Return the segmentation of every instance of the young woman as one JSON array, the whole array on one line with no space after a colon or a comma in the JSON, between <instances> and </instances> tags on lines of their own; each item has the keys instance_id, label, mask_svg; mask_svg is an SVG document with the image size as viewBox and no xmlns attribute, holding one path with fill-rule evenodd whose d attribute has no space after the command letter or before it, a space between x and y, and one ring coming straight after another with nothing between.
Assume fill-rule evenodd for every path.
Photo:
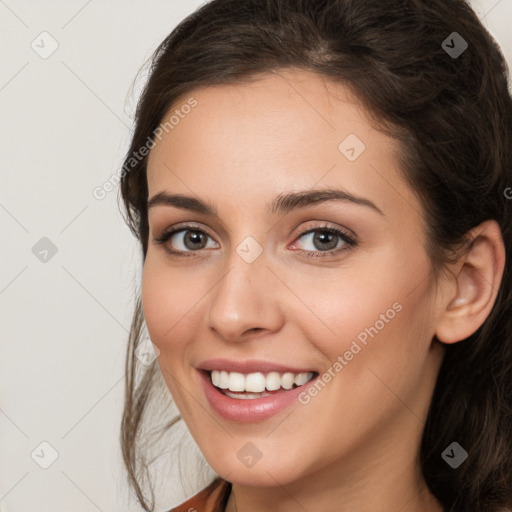
<instances>
[{"instance_id":1,"label":"young woman","mask_svg":"<svg viewBox=\"0 0 512 512\"><path fill-rule=\"evenodd\" d=\"M508 69L497 45L464 0L212 0L187 18L164 40L154 54L150 75L138 105L132 142L122 169L121 190L128 224L141 243L143 267L141 292L134 316L127 360L126 404L122 423L122 447L130 480L145 511L154 509L142 492L141 469L149 468L141 433L144 421L155 427L156 390L163 381L181 415L166 418L165 432L182 418L209 465L218 476L211 485L174 510L261 512L266 511L494 512L512 510L512 288L510 258L512 250L512 101L508 88ZM136 356L145 325L159 357L147 367Z\"/></svg>"}]
</instances>

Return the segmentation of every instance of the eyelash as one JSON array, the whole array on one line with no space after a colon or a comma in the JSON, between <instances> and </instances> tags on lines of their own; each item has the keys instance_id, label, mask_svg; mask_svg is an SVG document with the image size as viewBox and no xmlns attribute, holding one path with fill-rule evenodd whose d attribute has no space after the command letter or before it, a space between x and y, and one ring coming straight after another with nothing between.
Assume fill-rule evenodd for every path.
<instances>
[{"instance_id":1,"label":"eyelash","mask_svg":"<svg viewBox=\"0 0 512 512\"><path fill-rule=\"evenodd\" d=\"M346 245L339 248L333 249L326 251L314 251L298 250L309 258L320 258L333 257L342 251L352 249L358 245L357 240L341 230L327 225L311 228L307 228L297 234L296 240L307 234L316 232L329 233L339 236ZM207 232L197 226L191 225L183 225L176 228L164 232L159 236L154 238L155 243L163 246L164 250L172 256L183 257L195 257L195 253L199 252L202 250L192 251L177 251L169 248L166 244L174 234L184 231L189 231L202 234L211 238Z\"/></svg>"}]
</instances>

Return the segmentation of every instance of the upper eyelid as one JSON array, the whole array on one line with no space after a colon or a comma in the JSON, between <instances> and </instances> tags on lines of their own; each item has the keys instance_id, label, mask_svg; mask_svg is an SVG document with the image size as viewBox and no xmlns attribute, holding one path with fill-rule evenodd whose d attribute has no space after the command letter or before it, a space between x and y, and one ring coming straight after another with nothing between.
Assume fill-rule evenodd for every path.
<instances>
[{"instance_id":1,"label":"upper eyelid","mask_svg":"<svg viewBox=\"0 0 512 512\"><path fill-rule=\"evenodd\" d=\"M293 241L297 240L302 237L312 232L326 230L331 230L338 231L357 243L358 241L358 236L351 230L345 227L337 226L333 223L329 223L328 221L316 221L323 223L320 225L312 225L299 230L299 232L294 235ZM169 233L171 237L184 231L193 231L195 230L203 232L217 243L214 238L209 232L208 229L204 228L202 225L191 222L183 221L185 222L175 224L169 228L163 230L161 234L154 238L163 238Z\"/></svg>"},{"instance_id":2,"label":"upper eyelid","mask_svg":"<svg viewBox=\"0 0 512 512\"><path fill-rule=\"evenodd\" d=\"M209 228L204 227L202 224L198 223L184 221L183 223L180 222L172 225L171 227L161 230L162 235L169 232L175 232L183 230L192 230L196 229L202 231L203 231L211 236L209 232ZM344 227L339 226L335 223L327 221L317 221L313 220L307 222L319 222L323 225L312 225L306 228L300 229L298 234L303 234L310 230L334 229L350 233L352 236L356 237L355 233L351 229Z\"/></svg>"}]
</instances>

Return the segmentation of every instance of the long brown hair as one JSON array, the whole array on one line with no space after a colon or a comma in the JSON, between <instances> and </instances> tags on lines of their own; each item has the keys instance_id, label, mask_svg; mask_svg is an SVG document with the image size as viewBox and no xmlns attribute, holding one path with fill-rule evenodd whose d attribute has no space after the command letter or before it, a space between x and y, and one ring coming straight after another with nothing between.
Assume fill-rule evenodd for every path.
<instances>
[{"instance_id":1,"label":"long brown hair","mask_svg":"<svg viewBox=\"0 0 512 512\"><path fill-rule=\"evenodd\" d=\"M183 20L158 47L152 56L150 72L137 107L132 141L123 166L120 187L127 224L140 242L144 261L148 244L146 156L134 160L133 156L153 138L166 113L200 86L244 83L264 74L290 67L311 70L350 87L377 121L381 129L401 142L401 171L424 205L428 243L426 248L436 275L473 227L490 218L498 221L505 244L507 262L495 305L483 325L466 340L447 346L424 430L421 447L421 468L428 487L448 512L493 512L512 506L512 292L510 256L512 252L512 101L508 87L508 68L499 47L464 0L238 0L212 0ZM140 440L140 429L158 385L157 363L144 368L133 355L143 333L144 319L139 296L127 348L125 405L121 428L121 445L130 483L145 511L154 510L143 495L141 469L149 467L145 452L149 439ZM469 453L467 462L453 470L440 455L454 440ZM180 416L166 419L159 434L169 430Z\"/></svg>"}]
</instances>

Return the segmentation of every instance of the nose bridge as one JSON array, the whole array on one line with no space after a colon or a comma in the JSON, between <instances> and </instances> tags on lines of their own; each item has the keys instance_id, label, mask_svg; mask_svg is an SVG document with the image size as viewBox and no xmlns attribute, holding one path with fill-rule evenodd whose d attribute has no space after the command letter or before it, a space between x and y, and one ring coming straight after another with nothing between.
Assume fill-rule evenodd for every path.
<instances>
[{"instance_id":1,"label":"nose bridge","mask_svg":"<svg viewBox=\"0 0 512 512\"><path fill-rule=\"evenodd\" d=\"M276 291L276 279L272 272L267 268L268 260L262 246L251 237L247 237L240 243L233 247L226 261L226 271L212 291L207 321L210 328L215 330L221 336L232 341L239 340L246 331L253 329L278 330L281 319L281 312Z\"/></svg>"}]
</instances>

